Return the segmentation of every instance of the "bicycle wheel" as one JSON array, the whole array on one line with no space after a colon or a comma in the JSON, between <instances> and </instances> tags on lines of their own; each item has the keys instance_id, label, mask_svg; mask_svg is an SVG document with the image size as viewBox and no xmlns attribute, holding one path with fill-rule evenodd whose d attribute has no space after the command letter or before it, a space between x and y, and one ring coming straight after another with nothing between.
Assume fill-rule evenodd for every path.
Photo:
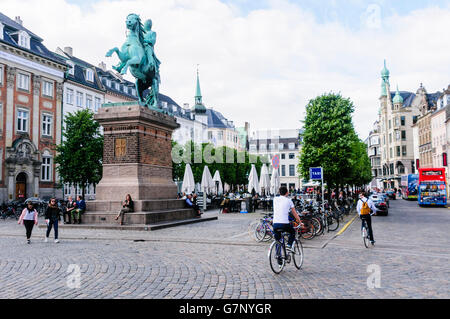
<instances>
[{"instance_id":1,"label":"bicycle wheel","mask_svg":"<svg viewBox=\"0 0 450 319\"><path fill-rule=\"evenodd\" d=\"M364 244L367 249L369 246L369 242L368 231L366 227L367 226L363 226L361 230L361 232Z\"/></svg>"},{"instance_id":2,"label":"bicycle wheel","mask_svg":"<svg viewBox=\"0 0 450 319\"><path fill-rule=\"evenodd\" d=\"M302 267L304 255L303 254L303 249L302 245L300 241L296 240L293 245L294 245L294 251L292 254L293 261L296 268L299 269Z\"/></svg>"},{"instance_id":3,"label":"bicycle wheel","mask_svg":"<svg viewBox=\"0 0 450 319\"><path fill-rule=\"evenodd\" d=\"M334 216L329 216L328 219L328 230L331 231L335 231L339 226L339 218Z\"/></svg>"},{"instance_id":4,"label":"bicycle wheel","mask_svg":"<svg viewBox=\"0 0 450 319\"><path fill-rule=\"evenodd\" d=\"M261 242L264 238L266 234L266 229L265 224L261 223L260 224L259 223L255 229L254 236L255 234L255 239L259 242Z\"/></svg>"},{"instance_id":5,"label":"bicycle wheel","mask_svg":"<svg viewBox=\"0 0 450 319\"><path fill-rule=\"evenodd\" d=\"M273 230L269 224L265 224L265 234L262 240L263 241L267 242L268 241L272 240L273 238Z\"/></svg>"},{"instance_id":6,"label":"bicycle wheel","mask_svg":"<svg viewBox=\"0 0 450 319\"><path fill-rule=\"evenodd\" d=\"M313 217L312 220L311 220L314 226L315 230L315 235L320 235L322 233L323 229L322 225L320 221L317 217Z\"/></svg>"},{"instance_id":7,"label":"bicycle wheel","mask_svg":"<svg viewBox=\"0 0 450 319\"><path fill-rule=\"evenodd\" d=\"M302 236L303 238L308 240L312 239L315 235L315 228L313 223L311 221L306 232L303 232L302 230Z\"/></svg>"},{"instance_id":8,"label":"bicycle wheel","mask_svg":"<svg viewBox=\"0 0 450 319\"><path fill-rule=\"evenodd\" d=\"M268 256L271 269L275 274L279 274L283 269L285 265L286 259L285 250L283 249L283 245L278 241L274 241L271 245L270 247Z\"/></svg>"}]
</instances>

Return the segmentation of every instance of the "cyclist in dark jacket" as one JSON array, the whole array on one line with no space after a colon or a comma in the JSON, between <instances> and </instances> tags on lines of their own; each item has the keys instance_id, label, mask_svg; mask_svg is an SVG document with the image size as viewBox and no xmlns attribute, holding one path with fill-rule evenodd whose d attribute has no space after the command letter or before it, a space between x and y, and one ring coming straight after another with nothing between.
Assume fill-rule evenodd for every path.
<instances>
[{"instance_id":1,"label":"cyclist in dark jacket","mask_svg":"<svg viewBox=\"0 0 450 319\"><path fill-rule=\"evenodd\" d=\"M61 210L58 206L55 198L51 198L49 204L45 213L45 218L47 225L47 230L46 235L45 242L48 242L49 235L51 231L52 227L54 227L55 243L59 243L58 236L58 224L61 217Z\"/></svg>"}]
</instances>

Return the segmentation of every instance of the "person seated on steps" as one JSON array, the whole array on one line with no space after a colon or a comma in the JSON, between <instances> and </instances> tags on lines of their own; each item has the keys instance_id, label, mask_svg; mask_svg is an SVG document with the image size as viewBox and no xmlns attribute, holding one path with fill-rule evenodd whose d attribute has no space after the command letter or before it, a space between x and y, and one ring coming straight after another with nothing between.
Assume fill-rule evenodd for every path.
<instances>
[{"instance_id":1,"label":"person seated on steps","mask_svg":"<svg viewBox=\"0 0 450 319\"><path fill-rule=\"evenodd\" d=\"M120 222L120 226L124 224L124 217L125 213L133 212L134 210L134 204L130 194L127 194L125 200L122 204L122 208L119 213L115 218L115 220L119 220L117 219L121 218Z\"/></svg>"},{"instance_id":2,"label":"person seated on steps","mask_svg":"<svg viewBox=\"0 0 450 319\"><path fill-rule=\"evenodd\" d=\"M74 224L81 224L81 215L85 212L86 208L86 205L82 195L77 195L76 207L72 210L72 219Z\"/></svg>"},{"instance_id":3,"label":"person seated on steps","mask_svg":"<svg viewBox=\"0 0 450 319\"><path fill-rule=\"evenodd\" d=\"M186 199L185 202L187 207L192 208L196 214L196 217L201 217L202 213L200 210L199 206L196 203L196 199L190 194L188 194Z\"/></svg>"}]
</instances>

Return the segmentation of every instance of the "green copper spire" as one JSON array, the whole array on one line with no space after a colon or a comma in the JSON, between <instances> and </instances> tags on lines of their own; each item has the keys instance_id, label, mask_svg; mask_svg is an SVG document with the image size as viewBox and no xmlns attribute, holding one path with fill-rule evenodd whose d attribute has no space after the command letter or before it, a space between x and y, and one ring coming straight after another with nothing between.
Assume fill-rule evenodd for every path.
<instances>
[{"instance_id":1,"label":"green copper spire","mask_svg":"<svg viewBox=\"0 0 450 319\"><path fill-rule=\"evenodd\" d=\"M397 87L396 93L393 99L393 103L395 104L399 103L402 104L403 102L403 98L402 98L398 89L398 84Z\"/></svg>"},{"instance_id":2,"label":"green copper spire","mask_svg":"<svg viewBox=\"0 0 450 319\"><path fill-rule=\"evenodd\" d=\"M194 107L195 113L205 113L206 111L206 109L202 102L202 96L200 86L200 82L199 77L198 66L197 69L197 82L196 86L195 105Z\"/></svg>"},{"instance_id":3,"label":"green copper spire","mask_svg":"<svg viewBox=\"0 0 450 319\"><path fill-rule=\"evenodd\" d=\"M381 86L381 96L387 96L388 91L387 93L386 85L389 84L389 71L386 66L386 60L384 60L384 67L382 71L381 72L382 81Z\"/></svg>"},{"instance_id":4,"label":"green copper spire","mask_svg":"<svg viewBox=\"0 0 450 319\"><path fill-rule=\"evenodd\" d=\"M382 71L381 70L381 75L383 79L386 78L388 79L390 74L390 73L386 66L386 58L384 61L384 67Z\"/></svg>"}]
</instances>

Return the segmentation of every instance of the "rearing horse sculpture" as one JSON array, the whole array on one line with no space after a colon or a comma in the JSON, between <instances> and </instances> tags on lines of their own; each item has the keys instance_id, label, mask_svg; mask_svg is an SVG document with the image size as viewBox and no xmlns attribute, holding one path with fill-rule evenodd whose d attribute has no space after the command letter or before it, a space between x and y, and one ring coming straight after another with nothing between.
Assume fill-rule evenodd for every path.
<instances>
[{"instance_id":1,"label":"rearing horse sculpture","mask_svg":"<svg viewBox=\"0 0 450 319\"><path fill-rule=\"evenodd\" d=\"M147 20L145 26L145 30L138 15L134 14L128 14L126 21L126 26L129 31L125 42L122 46L120 50L116 47L109 50L105 56L110 57L115 51L121 62L112 68L124 76L129 68L131 73L136 79L136 89L140 104L146 105L150 107L157 107L160 80L159 71L159 61L156 57L153 49L156 39L156 33L151 30L151 20ZM143 91L151 88L144 102Z\"/></svg>"}]
</instances>

